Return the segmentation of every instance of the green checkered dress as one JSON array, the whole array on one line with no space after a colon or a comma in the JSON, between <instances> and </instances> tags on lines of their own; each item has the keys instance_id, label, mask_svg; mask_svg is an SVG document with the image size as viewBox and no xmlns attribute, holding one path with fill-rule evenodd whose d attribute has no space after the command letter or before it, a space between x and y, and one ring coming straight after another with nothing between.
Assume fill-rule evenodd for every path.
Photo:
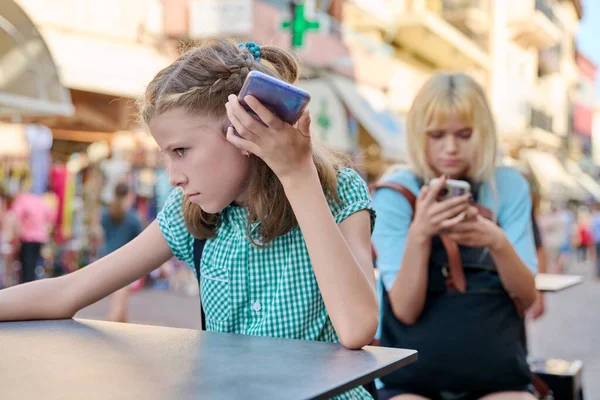
<instances>
[{"instance_id":1,"label":"green checkered dress","mask_svg":"<svg viewBox=\"0 0 600 400\"><path fill-rule=\"evenodd\" d=\"M216 237L207 241L203 252L200 273L200 281L202 302L206 317L206 328L210 331L333 342L339 342L321 296L301 230L297 226L285 235L275 239L264 249L253 247L246 235L248 209L229 205L222 213ZM182 212L182 189L174 189L158 217L160 227L174 255L192 267L194 262L193 251L194 238L186 229ZM338 193L341 203L330 202L331 211L338 224L352 214L365 209L370 211L372 228L375 217L367 185L353 169L342 169L338 174ZM368 392L361 387L340 395L337 399L372 399Z\"/></svg>"}]
</instances>

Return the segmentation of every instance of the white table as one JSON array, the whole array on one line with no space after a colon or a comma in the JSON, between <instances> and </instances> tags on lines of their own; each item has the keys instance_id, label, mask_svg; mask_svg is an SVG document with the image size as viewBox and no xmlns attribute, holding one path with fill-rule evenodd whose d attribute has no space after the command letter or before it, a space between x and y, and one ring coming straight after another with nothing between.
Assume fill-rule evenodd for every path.
<instances>
[{"instance_id":1,"label":"white table","mask_svg":"<svg viewBox=\"0 0 600 400\"><path fill-rule=\"evenodd\" d=\"M537 291L546 292L557 292L583 283L583 277L575 275L549 274L537 274L535 278Z\"/></svg>"}]
</instances>

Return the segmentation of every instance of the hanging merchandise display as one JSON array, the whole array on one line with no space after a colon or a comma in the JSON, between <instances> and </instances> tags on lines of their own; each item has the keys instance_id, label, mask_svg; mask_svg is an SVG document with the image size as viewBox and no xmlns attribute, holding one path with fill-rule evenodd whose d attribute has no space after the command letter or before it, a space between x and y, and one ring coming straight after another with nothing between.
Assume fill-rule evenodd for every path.
<instances>
[{"instance_id":1,"label":"hanging merchandise display","mask_svg":"<svg viewBox=\"0 0 600 400\"><path fill-rule=\"evenodd\" d=\"M26 159L16 159L4 158L2 164L0 167L0 194L12 198L16 196L20 192L29 190L31 180L29 164Z\"/></svg>"},{"instance_id":2,"label":"hanging merchandise display","mask_svg":"<svg viewBox=\"0 0 600 400\"><path fill-rule=\"evenodd\" d=\"M50 172L50 186L58 198L58 202L57 225L55 230L56 234L56 239L60 244L64 239L63 228L63 224L65 205L65 198L67 186L67 170L66 165L58 163L54 163Z\"/></svg>"},{"instance_id":3,"label":"hanging merchandise display","mask_svg":"<svg viewBox=\"0 0 600 400\"><path fill-rule=\"evenodd\" d=\"M21 191L28 190L31 180L30 168L29 161L30 149L25 136L24 126L19 124L0 123L0 194L11 198L17 195Z\"/></svg>"},{"instance_id":4,"label":"hanging merchandise display","mask_svg":"<svg viewBox=\"0 0 600 400\"><path fill-rule=\"evenodd\" d=\"M48 180L51 163L51 157L50 150L52 146L52 132L48 127L38 124L30 124L25 127L25 135L30 148L30 154L31 176L32 183L31 192L35 194L44 194L48 188Z\"/></svg>"}]
</instances>

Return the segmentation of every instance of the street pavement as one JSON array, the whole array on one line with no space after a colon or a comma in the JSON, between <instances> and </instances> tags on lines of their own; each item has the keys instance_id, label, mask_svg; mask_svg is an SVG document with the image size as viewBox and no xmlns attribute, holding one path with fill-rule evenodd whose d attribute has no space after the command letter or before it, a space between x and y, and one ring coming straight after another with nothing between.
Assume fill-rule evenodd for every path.
<instances>
[{"instance_id":1,"label":"street pavement","mask_svg":"<svg viewBox=\"0 0 600 400\"><path fill-rule=\"evenodd\" d=\"M585 400L593 400L600 399L600 347L599 343L600 321L600 280L594 276L594 269L590 262L572 265L565 273L582 275L586 278L583 284L577 286L558 293L549 293L545 295L546 307L546 314L528 326L530 354L535 357L554 358L583 361L583 376L584 396Z\"/></svg>"},{"instance_id":2,"label":"street pavement","mask_svg":"<svg viewBox=\"0 0 600 400\"><path fill-rule=\"evenodd\" d=\"M560 292L546 295L546 313L542 318L528 324L530 354L535 357L558 358L583 361L583 386L586 400L600 399L600 357L600 346L596 341L600 341L600 281L593 274L593 267L589 264L578 264L569 268L567 272L586 276L585 282L579 286ZM134 323L196 329L200 328L199 301L197 297L164 290L145 289L130 296L130 322ZM104 319L108 309L108 299L104 299L79 312L76 318Z\"/></svg>"}]
</instances>

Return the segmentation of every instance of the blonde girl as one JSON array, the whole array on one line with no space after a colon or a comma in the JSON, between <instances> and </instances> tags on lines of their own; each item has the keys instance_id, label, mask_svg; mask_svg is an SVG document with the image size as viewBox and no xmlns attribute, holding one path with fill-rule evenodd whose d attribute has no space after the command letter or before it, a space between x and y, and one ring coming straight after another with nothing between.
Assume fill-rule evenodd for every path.
<instances>
[{"instance_id":1,"label":"blonde girl","mask_svg":"<svg viewBox=\"0 0 600 400\"><path fill-rule=\"evenodd\" d=\"M379 215L373 238L378 257L377 265L381 273L382 310L381 345L418 349L419 361L382 379L385 388L381 391L382 399L530 399L529 386L531 381L523 339L523 320L520 308L528 308L536 298L534 279L536 260L531 223L531 201L527 182L520 174L509 168L495 166L496 136L493 118L483 90L472 78L463 74L440 73L431 78L415 97L407 119L407 140L410 168L398 171L384 178L382 184L400 186L405 189L381 188L374 193L374 207ZM472 192L440 200L440 195L448 178L470 182ZM429 184L433 178L441 178L437 184ZM463 268L452 269L461 263Z\"/></svg>"}]
</instances>

